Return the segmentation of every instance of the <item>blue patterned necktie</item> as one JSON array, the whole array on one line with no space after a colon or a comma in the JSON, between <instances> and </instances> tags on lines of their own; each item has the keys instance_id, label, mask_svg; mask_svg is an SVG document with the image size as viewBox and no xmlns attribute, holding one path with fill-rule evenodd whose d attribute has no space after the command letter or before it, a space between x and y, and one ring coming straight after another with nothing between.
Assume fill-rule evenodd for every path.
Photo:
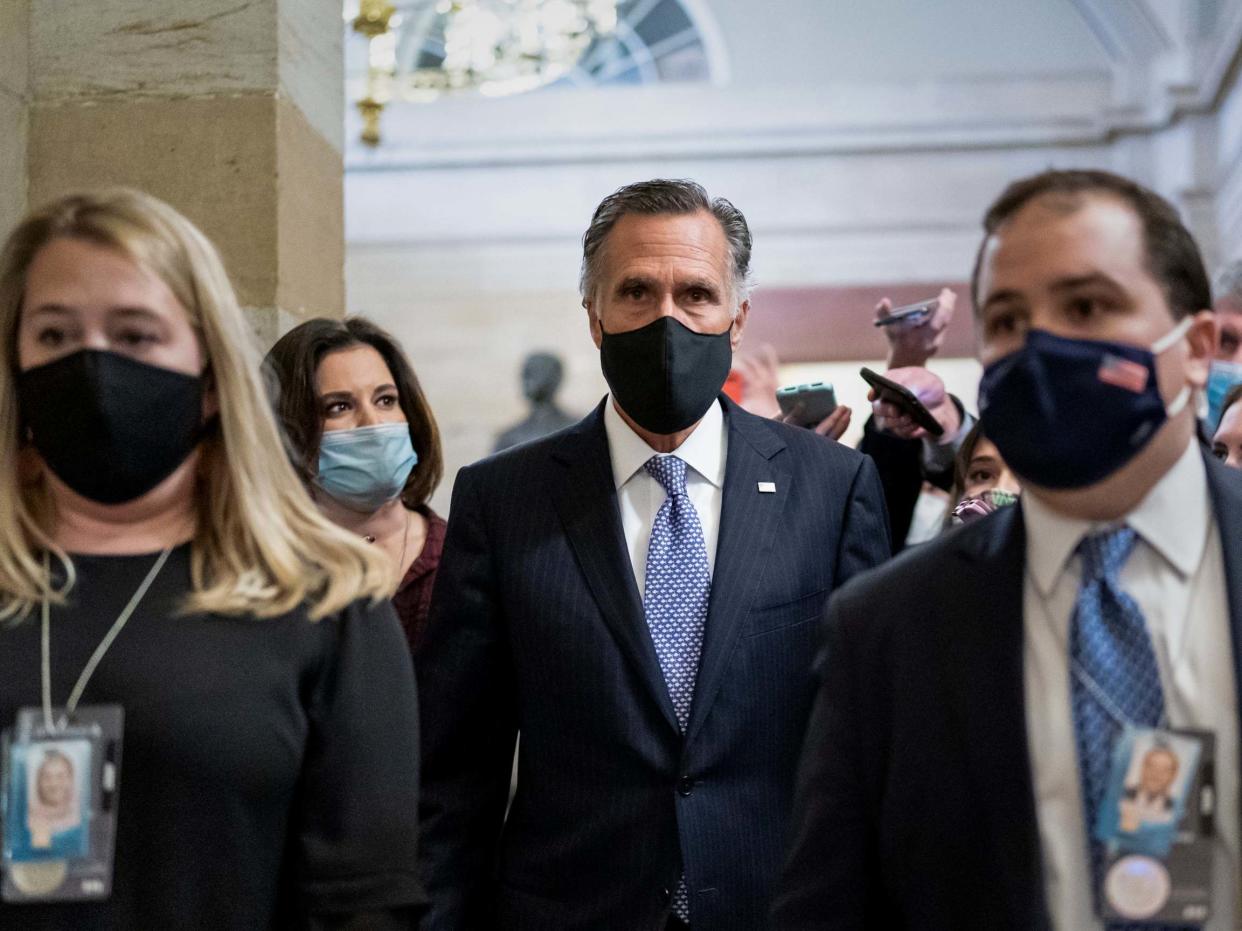
<instances>
[{"instance_id":1,"label":"blue patterned necktie","mask_svg":"<svg viewBox=\"0 0 1242 931\"><path fill-rule=\"evenodd\" d=\"M652 528L647 557L644 593L644 610L658 659L681 731L685 733L692 704L709 604L711 580L703 531L698 515L686 491L686 463L677 456L654 456L645 463L645 469L666 491L667 496L656 515ZM681 920L689 923L689 899L684 877L679 881L672 903L673 911Z\"/></svg>"},{"instance_id":2,"label":"blue patterned necktie","mask_svg":"<svg viewBox=\"0 0 1242 931\"><path fill-rule=\"evenodd\" d=\"M1159 671L1144 617L1136 601L1121 589L1119 576L1136 543L1136 532L1127 526L1116 530L1085 537L1076 548L1082 564L1081 584L1070 630L1071 693L1085 820L1095 890L1099 890L1105 861L1104 845L1092 837L1099 807L1104 796L1114 748L1124 725L1161 727L1165 709ZM1156 926L1109 922L1109 931L1137 928L1156 931Z\"/></svg>"}]
</instances>

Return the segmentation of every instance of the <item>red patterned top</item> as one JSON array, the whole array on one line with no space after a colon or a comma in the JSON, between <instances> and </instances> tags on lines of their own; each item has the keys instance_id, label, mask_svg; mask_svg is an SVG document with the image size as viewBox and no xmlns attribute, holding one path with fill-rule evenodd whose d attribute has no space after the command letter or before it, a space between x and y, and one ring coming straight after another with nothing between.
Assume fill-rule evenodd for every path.
<instances>
[{"instance_id":1,"label":"red patterned top","mask_svg":"<svg viewBox=\"0 0 1242 931\"><path fill-rule=\"evenodd\" d=\"M406 635L412 654L416 649L426 626L436 572L441 558L446 528L446 522L424 505L415 510L427 520L427 531L425 541L421 552L411 565L393 597L392 603Z\"/></svg>"}]
</instances>

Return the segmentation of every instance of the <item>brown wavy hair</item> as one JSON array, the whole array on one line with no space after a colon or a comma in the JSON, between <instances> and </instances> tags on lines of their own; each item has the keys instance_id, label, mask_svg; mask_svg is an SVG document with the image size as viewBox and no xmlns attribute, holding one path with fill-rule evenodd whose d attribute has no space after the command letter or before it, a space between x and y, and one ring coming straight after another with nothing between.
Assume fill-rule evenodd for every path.
<instances>
[{"instance_id":1,"label":"brown wavy hair","mask_svg":"<svg viewBox=\"0 0 1242 931\"><path fill-rule=\"evenodd\" d=\"M355 316L344 319L314 318L293 328L274 344L264 360L264 370L276 414L287 438L289 456L303 482L309 487L315 476L322 433L322 416L315 377L322 359L330 353L362 345L373 347L383 357L397 388L400 406L409 424L411 440L419 461L407 480L401 496L406 507L413 510L427 502L443 476L443 460L438 427L414 370L394 336L364 317Z\"/></svg>"}]
</instances>

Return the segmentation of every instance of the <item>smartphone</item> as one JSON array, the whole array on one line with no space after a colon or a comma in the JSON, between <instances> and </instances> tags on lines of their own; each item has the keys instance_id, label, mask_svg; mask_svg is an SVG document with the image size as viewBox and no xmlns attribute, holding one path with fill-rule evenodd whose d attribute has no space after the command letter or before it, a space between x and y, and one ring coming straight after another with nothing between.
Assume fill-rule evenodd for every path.
<instances>
[{"instance_id":1,"label":"smartphone","mask_svg":"<svg viewBox=\"0 0 1242 931\"><path fill-rule=\"evenodd\" d=\"M790 422L813 429L838 407L834 386L823 381L781 388L776 393L778 402L783 413L791 418Z\"/></svg>"},{"instance_id":2,"label":"smartphone","mask_svg":"<svg viewBox=\"0 0 1242 931\"><path fill-rule=\"evenodd\" d=\"M932 435L938 437L943 435L943 428L930 412L910 389L864 366L860 371L861 376L876 393L880 399L894 405L910 416L913 421Z\"/></svg>"},{"instance_id":3,"label":"smartphone","mask_svg":"<svg viewBox=\"0 0 1242 931\"><path fill-rule=\"evenodd\" d=\"M939 304L938 297L924 301L896 308L890 311L889 316L874 320L874 326L881 327L907 322L914 324L921 324L938 309Z\"/></svg>"}]
</instances>

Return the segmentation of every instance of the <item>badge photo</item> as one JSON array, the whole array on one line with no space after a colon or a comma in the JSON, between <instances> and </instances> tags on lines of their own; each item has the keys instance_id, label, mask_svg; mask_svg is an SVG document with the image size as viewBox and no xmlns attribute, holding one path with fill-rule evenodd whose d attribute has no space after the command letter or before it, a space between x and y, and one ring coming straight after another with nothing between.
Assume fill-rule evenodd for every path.
<instances>
[{"instance_id":1,"label":"badge photo","mask_svg":"<svg viewBox=\"0 0 1242 931\"><path fill-rule=\"evenodd\" d=\"M118 705L79 706L70 714L62 709L20 708L14 727L4 733L4 764L0 787L0 818L3 822L3 874L0 878L0 898L9 903L99 900L111 895L123 714Z\"/></svg>"},{"instance_id":2,"label":"badge photo","mask_svg":"<svg viewBox=\"0 0 1242 931\"><path fill-rule=\"evenodd\" d=\"M1127 728L1120 737L1114 756L1106 794L1100 807L1094 832L1096 839L1114 844L1119 851L1138 853L1161 859L1167 857L1185 810L1186 796L1196 774L1200 752L1200 742L1191 736L1147 729Z\"/></svg>"},{"instance_id":3,"label":"badge photo","mask_svg":"<svg viewBox=\"0 0 1242 931\"><path fill-rule=\"evenodd\" d=\"M23 863L46 860L63 860L86 856L89 852L91 743L83 739L64 739L15 744L12 751L9 792L11 816L6 826L6 846L9 863Z\"/></svg>"}]
</instances>

